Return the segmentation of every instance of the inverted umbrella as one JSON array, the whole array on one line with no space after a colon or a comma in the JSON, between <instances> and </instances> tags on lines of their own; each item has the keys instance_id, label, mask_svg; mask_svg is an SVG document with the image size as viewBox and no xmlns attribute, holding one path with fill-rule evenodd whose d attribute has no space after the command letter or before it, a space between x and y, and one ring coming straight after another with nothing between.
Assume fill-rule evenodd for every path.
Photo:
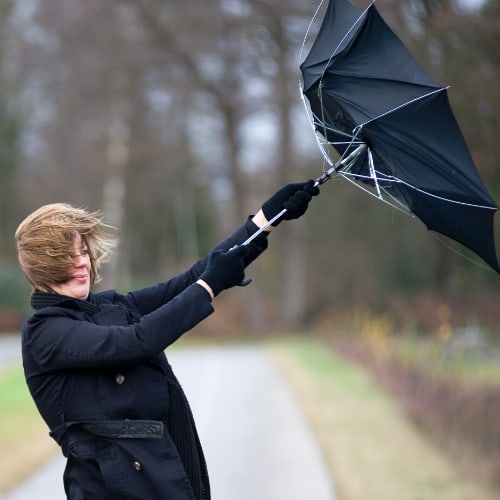
<instances>
[{"instance_id":1,"label":"inverted umbrella","mask_svg":"<svg viewBox=\"0 0 500 500\"><path fill-rule=\"evenodd\" d=\"M310 116L317 135L319 145L330 167L316 181L321 185L336 173L361 186L380 199L416 215L428 228L456 240L476 253L496 271L500 272L494 244L493 217L498 207L488 193L477 171L449 104L446 89L433 81L418 65L403 44L384 21L373 3L364 11L359 10L346 0L330 0L322 25L309 53L301 65L303 80L303 93L309 102Z\"/></svg>"}]
</instances>

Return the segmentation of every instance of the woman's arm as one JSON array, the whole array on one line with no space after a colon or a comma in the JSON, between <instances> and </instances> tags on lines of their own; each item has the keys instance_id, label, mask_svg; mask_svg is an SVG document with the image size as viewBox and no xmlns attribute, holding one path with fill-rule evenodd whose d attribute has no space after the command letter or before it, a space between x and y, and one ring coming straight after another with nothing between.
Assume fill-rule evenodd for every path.
<instances>
[{"instance_id":1,"label":"woman's arm","mask_svg":"<svg viewBox=\"0 0 500 500\"><path fill-rule=\"evenodd\" d=\"M126 296L143 315L153 311L175 297L189 286L197 281L205 269L208 261L208 256L196 262L191 268L171 279L131 292ZM219 243L212 251L223 249L229 249L242 243L257 231L266 223L264 215L259 211L256 215L251 218L249 217L246 222L230 235ZM246 267L261 254L268 247L267 236L270 232L266 230L255 239L249 246L249 254L243 259Z\"/></svg>"},{"instance_id":2,"label":"woman's arm","mask_svg":"<svg viewBox=\"0 0 500 500\"><path fill-rule=\"evenodd\" d=\"M37 365L49 370L105 368L128 363L146 360L159 353L213 312L210 298L206 291L198 285L193 285L163 306L142 318L135 324L123 326L105 326L82 320L79 313L59 307L46 308L35 313L25 324L23 330L23 356L24 360L33 359Z\"/></svg>"}]
</instances>

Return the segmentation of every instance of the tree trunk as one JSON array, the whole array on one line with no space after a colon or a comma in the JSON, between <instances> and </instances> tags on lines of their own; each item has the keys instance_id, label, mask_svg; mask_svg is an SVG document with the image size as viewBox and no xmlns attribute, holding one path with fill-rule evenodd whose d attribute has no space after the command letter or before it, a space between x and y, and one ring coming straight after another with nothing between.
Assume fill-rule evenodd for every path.
<instances>
[{"instance_id":1,"label":"tree trunk","mask_svg":"<svg viewBox=\"0 0 500 500\"><path fill-rule=\"evenodd\" d=\"M130 131L128 126L129 108L124 102L120 109L116 109L108 130L108 142L105 157L106 164L103 179L102 203L107 222L118 229L123 227L125 208L124 206L126 193L125 172L129 153L129 139ZM106 268L105 281L104 285L108 288L116 285L123 276L123 267L120 263L122 259L121 250L117 248L114 256ZM120 268L120 275L117 274Z\"/></svg>"},{"instance_id":2,"label":"tree trunk","mask_svg":"<svg viewBox=\"0 0 500 500\"><path fill-rule=\"evenodd\" d=\"M303 285L304 251L300 225L295 221L282 223L278 231L282 231L281 254L283 256L280 273L282 286L281 290L280 317L281 321L289 327L296 325L303 317L305 307ZM277 98L280 129L279 140L280 144L279 148L280 152L278 178L280 185L298 179L293 179L295 168L293 157L292 130L292 105L295 100L291 94L290 83L290 73L287 67L287 62L289 58L285 33L281 22L277 22L276 40L281 50L277 60L279 71L277 82L278 88L276 94Z\"/></svg>"}]
</instances>

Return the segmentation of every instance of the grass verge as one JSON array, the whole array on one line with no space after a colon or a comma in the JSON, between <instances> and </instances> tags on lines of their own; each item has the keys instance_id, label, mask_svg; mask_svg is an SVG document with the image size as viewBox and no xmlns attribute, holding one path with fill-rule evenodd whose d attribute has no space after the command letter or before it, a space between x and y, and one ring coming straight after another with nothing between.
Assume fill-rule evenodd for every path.
<instances>
[{"instance_id":1,"label":"grass verge","mask_svg":"<svg viewBox=\"0 0 500 500\"><path fill-rule=\"evenodd\" d=\"M41 465L57 452L58 447L48 436L48 430L37 411L28 392L24 379L23 371L19 366L0 373L0 494L4 493L19 483L35 469Z\"/></svg>"},{"instance_id":2,"label":"grass verge","mask_svg":"<svg viewBox=\"0 0 500 500\"><path fill-rule=\"evenodd\" d=\"M339 500L385 500L389 499L406 500L467 500L478 499L485 500L498 498L493 492L462 477L450 458L436 446L407 419L394 401L384 391L377 387L367 374L357 366L337 356L316 341L309 339L272 343L271 350L295 391L303 409L317 436L334 479Z\"/></svg>"}]
</instances>

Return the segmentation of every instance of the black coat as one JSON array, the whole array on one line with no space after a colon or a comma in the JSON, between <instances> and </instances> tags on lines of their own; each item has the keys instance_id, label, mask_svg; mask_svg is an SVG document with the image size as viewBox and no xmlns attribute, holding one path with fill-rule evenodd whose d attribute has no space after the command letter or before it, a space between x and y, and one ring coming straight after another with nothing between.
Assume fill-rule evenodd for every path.
<instances>
[{"instance_id":1,"label":"black coat","mask_svg":"<svg viewBox=\"0 0 500 500\"><path fill-rule=\"evenodd\" d=\"M170 280L124 295L111 291L92 294L84 301L56 295L34 292L31 302L36 310L23 326L22 346L23 362L27 384L38 409L67 459L64 482L67 497L72 500L112 500L116 499L167 500L209 500L210 494L205 462L189 406L165 356L164 349L213 312L209 294L196 281L205 268L207 259L202 259L186 272ZM228 248L242 241L255 231L257 226L248 221L216 248ZM246 263L250 262L266 248L267 241L264 235L258 238Z\"/></svg>"}]
</instances>

